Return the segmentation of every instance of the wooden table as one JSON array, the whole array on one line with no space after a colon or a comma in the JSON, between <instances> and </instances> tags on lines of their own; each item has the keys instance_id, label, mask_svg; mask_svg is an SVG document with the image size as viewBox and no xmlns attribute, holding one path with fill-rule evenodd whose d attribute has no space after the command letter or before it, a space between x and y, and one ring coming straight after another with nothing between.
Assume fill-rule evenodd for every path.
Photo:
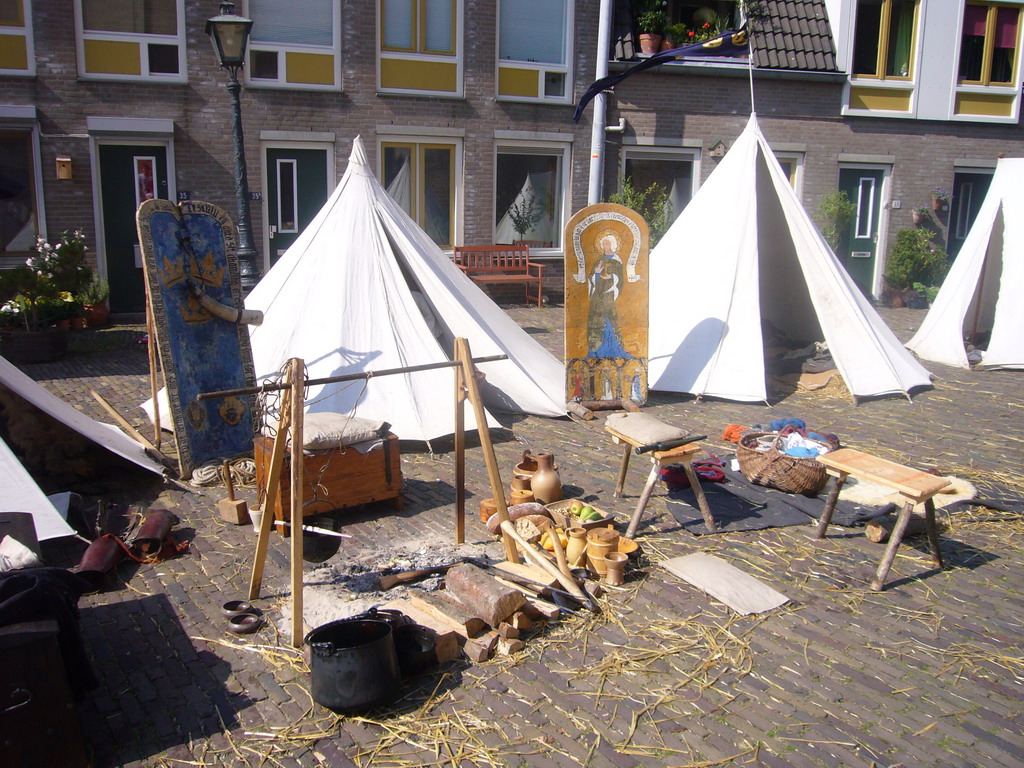
<instances>
[{"instance_id":1,"label":"wooden table","mask_svg":"<svg viewBox=\"0 0 1024 768\"><path fill-rule=\"evenodd\" d=\"M914 508L917 504L924 503L926 514L926 527L935 568L943 568L943 563L939 543L935 517L934 495L950 485L950 481L897 463L854 450L844 448L817 457L817 461L825 466L827 471L835 480L817 527L816 538L823 538L832 517L841 488L848 476L877 483L893 489L901 495L905 501L876 574L871 583L871 590L881 591Z\"/></svg>"},{"instance_id":2,"label":"wooden table","mask_svg":"<svg viewBox=\"0 0 1024 768\"><path fill-rule=\"evenodd\" d=\"M703 450L699 444L694 442L663 451L653 451L649 454L653 464L626 533L626 538L633 538L643 513L659 477L659 470L664 466L677 463L682 464L696 496L699 508L709 531L717 531L717 525L711 513L697 474L692 465L693 457ZM623 445L623 453L614 495L621 498L631 453L635 447L641 447L642 443L606 425L605 430L611 434L614 443Z\"/></svg>"}]
</instances>

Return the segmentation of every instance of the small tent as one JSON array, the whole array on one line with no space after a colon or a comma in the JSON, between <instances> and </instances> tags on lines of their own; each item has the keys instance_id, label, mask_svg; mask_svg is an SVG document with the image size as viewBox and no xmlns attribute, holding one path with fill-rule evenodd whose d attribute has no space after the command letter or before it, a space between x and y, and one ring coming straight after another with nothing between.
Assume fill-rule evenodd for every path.
<instances>
[{"instance_id":1,"label":"small tent","mask_svg":"<svg viewBox=\"0 0 1024 768\"><path fill-rule=\"evenodd\" d=\"M930 375L905 349L866 300L810 220L752 115L743 133L650 254L649 388L752 402L767 400L763 327L768 322L792 340L826 341L836 366L854 398L903 393L930 383Z\"/></svg>"},{"instance_id":2,"label":"small tent","mask_svg":"<svg viewBox=\"0 0 1024 768\"><path fill-rule=\"evenodd\" d=\"M970 368L964 341L966 335L976 340L980 336L989 335L977 367L1024 369L1024 302L1019 295L1024 287L1024 187L1021 182L1024 172L1024 158L1000 159L987 194L955 260L920 328L906 346L923 358L952 366Z\"/></svg>"},{"instance_id":3,"label":"small tent","mask_svg":"<svg viewBox=\"0 0 1024 768\"><path fill-rule=\"evenodd\" d=\"M246 307L265 312L264 324L250 330L257 379L276 373L289 357L303 358L312 379L440 362L451 359L455 337L467 338L474 357L504 354L510 359L479 366L486 378L482 387L487 407L553 417L565 415L564 366L508 317L506 313L469 280L379 184L368 163L361 140L356 137L345 175L320 212L246 299ZM307 412L331 411L386 421L400 439L428 441L454 432L454 375L448 368L311 387L307 395ZM467 428L476 428L471 407L466 410Z\"/></svg>"},{"instance_id":4,"label":"small tent","mask_svg":"<svg viewBox=\"0 0 1024 768\"><path fill-rule=\"evenodd\" d=\"M74 534L52 502L39 488L8 444L22 450L31 450L33 460L29 464L40 471L57 473L53 458L72 463L77 469L79 460L64 428L72 430L85 439L80 450L88 452L100 447L107 452L159 475L165 474L165 468L146 454L144 447L113 426L95 421L59 398L30 378L4 358L0 358L0 446L0 511L27 511L33 515L37 537L40 541ZM59 423L59 434L50 428Z\"/></svg>"}]
</instances>

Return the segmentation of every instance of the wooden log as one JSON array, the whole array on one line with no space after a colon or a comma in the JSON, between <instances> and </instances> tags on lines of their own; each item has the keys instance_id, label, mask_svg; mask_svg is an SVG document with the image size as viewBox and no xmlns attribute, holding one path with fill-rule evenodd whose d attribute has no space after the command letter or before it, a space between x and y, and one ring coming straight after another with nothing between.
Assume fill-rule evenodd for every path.
<instances>
[{"instance_id":1,"label":"wooden log","mask_svg":"<svg viewBox=\"0 0 1024 768\"><path fill-rule=\"evenodd\" d=\"M502 655L509 656L525 648L525 644L522 640L518 639L499 638L497 645L497 652Z\"/></svg>"},{"instance_id":2,"label":"wooden log","mask_svg":"<svg viewBox=\"0 0 1024 768\"><path fill-rule=\"evenodd\" d=\"M457 632L469 638L474 637L486 629L487 625L483 619L474 615L460 602L454 597L443 592L423 592L419 594L414 593L409 595L410 601L418 608L430 613L437 613L440 619L450 622Z\"/></svg>"},{"instance_id":3,"label":"wooden log","mask_svg":"<svg viewBox=\"0 0 1024 768\"><path fill-rule=\"evenodd\" d=\"M531 580L541 585L548 587L554 587L559 585L559 581L545 571L535 566L523 563L514 563L507 561L502 561L494 565L494 567L505 571L514 576Z\"/></svg>"},{"instance_id":4,"label":"wooden log","mask_svg":"<svg viewBox=\"0 0 1024 768\"><path fill-rule=\"evenodd\" d=\"M518 639L520 636L520 629L506 622L502 622L495 630L500 637L507 639Z\"/></svg>"},{"instance_id":5,"label":"wooden log","mask_svg":"<svg viewBox=\"0 0 1024 768\"><path fill-rule=\"evenodd\" d=\"M587 409L592 411L615 410L619 410L624 408L622 399L611 399L607 400L602 400L580 401L578 404Z\"/></svg>"},{"instance_id":6,"label":"wooden log","mask_svg":"<svg viewBox=\"0 0 1024 768\"><path fill-rule=\"evenodd\" d=\"M489 631L476 638L467 640L463 648L463 652L467 658L477 663L485 661L489 659L500 638L497 632Z\"/></svg>"},{"instance_id":7,"label":"wooden log","mask_svg":"<svg viewBox=\"0 0 1024 768\"><path fill-rule=\"evenodd\" d=\"M526 598L527 602L522 606L521 611L536 622L557 620L561 615L561 610L558 606L543 599L537 597L536 593L530 591L526 588L511 582L506 582L499 577L498 581L522 593Z\"/></svg>"},{"instance_id":8,"label":"wooden log","mask_svg":"<svg viewBox=\"0 0 1024 768\"><path fill-rule=\"evenodd\" d=\"M896 519L890 516L883 516L870 520L866 525L865 534L868 539L875 543L882 543L887 542L896 523ZM927 533L927 521L926 516L913 514L910 518L903 537ZM937 523L937 528L940 533L946 528L942 525Z\"/></svg>"},{"instance_id":9,"label":"wooden log","mask_svg":"<svg viewBox=\"0 0 1024 768\"><path fill-rule=\"evenodd\" d=\"M534 623L532 619L523 611L518 611L510 617L509 622L513 628L521 632L523 631L527 631L533 627Z\"/></svg>"},{"instance_id":10,"label":"wooden log","mask_svg":"<svg viewBox=\"0 0 1024 768\"><path fill-rule=\"evenodd\" d=\"M584 420L591 420L595 418L595 414L589 409L574 401L569 401L566 405L568 412Z\"/></svg>"},{"instance_id":11,"label":"wooden log","mask_svg":"<svg viewBox=\"0 0 1024 768\"><path fill-rule=\"evenodd\" d=\"M462 564L451 569L447 574L446 583L447 590L459 600L469 611L482 619L491 627L495 627L521 607L526 602L525 595L498 582L481 569L469 564ZM510 529L512 523L505 523Z\"/></svg>"},{"instance_id":12,"label":"wooden log","mask_svg":"<svg viewBox=\"0 0 1024 768\"><path fill-rule=\"evenodd\" d=\"M435 617L418 610L408 599L400 598L389 602L382 607L386 609L400 611L416 624L433 630L436 634L435 645L435 653L439 664L454 660L460 657L463 643L467 642L466 638L457 633L449 624L441 621Z\"/></svg>"}]
</instances>

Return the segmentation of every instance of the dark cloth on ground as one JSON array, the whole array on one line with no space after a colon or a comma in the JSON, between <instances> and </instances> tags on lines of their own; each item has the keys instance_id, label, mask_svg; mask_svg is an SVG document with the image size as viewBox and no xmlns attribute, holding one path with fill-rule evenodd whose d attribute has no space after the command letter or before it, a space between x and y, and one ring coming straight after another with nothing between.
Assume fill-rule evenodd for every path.
<instances>
[{"instance_id":1,"label":"dark cloth on ground","mask_svg":"<svg viewBox=\"0 0 1024 768\"><path fill-rule=\"evenodd\" d=\"M823 511L830 483L817 498L791 494L749 483L740 472L733 471L727 464L724 469L727 480L726 484L702 484L711 513L718 525L718 532L732 532L805 525L818 520ZM709 533L700 514L695 495L691 489L675 489L669 491L667 502L669 511L683 528L697 536ZM876 507L840 500L833 514L832 523L844 527L862 526L869 520L892 511L895 505Z\"/></svg>"}]
</instances>

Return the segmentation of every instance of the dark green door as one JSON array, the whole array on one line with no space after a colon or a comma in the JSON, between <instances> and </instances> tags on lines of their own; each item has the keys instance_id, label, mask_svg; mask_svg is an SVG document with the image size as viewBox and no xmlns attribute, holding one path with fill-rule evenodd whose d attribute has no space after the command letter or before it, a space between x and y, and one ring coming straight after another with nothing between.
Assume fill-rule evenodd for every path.
<instances>
[{"instance_id":1,"label":"dark green door","mask_svg":"<svg viewBox=\"0 0 1024 768\"><path fill-rule=\"evenodd\" d=\"M161 145L102 144L98 146L101 208L103 225L105 259L110 290L109 303L112 312L132 313L145 311L144 278L135 217L138 206L148 198L168 198L167 158L166 147Z\"/></svg>"},{"instance_id":2,"label":"dark green door","mask_svg":"<svg viewBox=\"0 0 1024 768\"><path fill-rule=\"evenodd\" d=\"M841 168L839 175L839 189L845 192L855 207L855 215L839 248L837 255L849 274L865 295L870 296L872 292L876 262L882 187L884 171L880 169Z\"/></svg>"},{"instance_id":3,"label":"dark green door","mask_svg":"<svg viewBox=\"0 0 1024 768\"><path fill-rule=\"evenodd\" d=\"M992 177L992 173L955 173L948 226L948 237L947 254L951 260L956 257L968 232L973 224L990 185Z\"/></svg>"},{"instance_id":4,"label":"dark green door","mask_svg":"<svg viewBox=\"0 0 1024 768\"><path fill-rule=\"evenodd\" d=\"M321 149L266 148L267 202L270 262L274 263L282 256L322 207L328 196L327 163L327 150Z\"/></svg>"}]
</instances>

